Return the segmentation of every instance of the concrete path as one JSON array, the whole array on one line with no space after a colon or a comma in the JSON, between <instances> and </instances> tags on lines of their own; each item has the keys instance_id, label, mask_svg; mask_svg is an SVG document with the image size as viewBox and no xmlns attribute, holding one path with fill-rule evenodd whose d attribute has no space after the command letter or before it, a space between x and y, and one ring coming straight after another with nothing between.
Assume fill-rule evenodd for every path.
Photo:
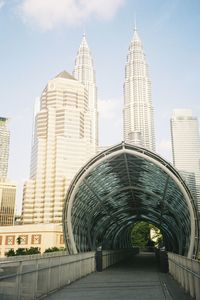
<instances>
[{"instance_id":1,"label":"concrete path","mask_svg":"<svg viewBox=\"0 0 200 300\"><path fill-rule=\"evenodd\" d=\"M130 260L111 267L101 272L91 274L46 297L45 299L58 300L137 300L170 300L174 299L181 300L190 300L191 298L185 294L183 290L179 286L172 278L169 274L161 273L159 270L153 253L143 253Z\"/></svg>"}]
</instances>

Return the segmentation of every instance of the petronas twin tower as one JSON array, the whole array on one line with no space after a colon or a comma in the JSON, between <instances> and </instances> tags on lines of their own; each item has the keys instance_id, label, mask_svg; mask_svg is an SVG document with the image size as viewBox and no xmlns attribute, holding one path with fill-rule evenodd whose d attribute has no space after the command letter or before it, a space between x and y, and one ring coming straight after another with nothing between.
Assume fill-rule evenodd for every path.
<instances>
[{"instance_id":1,"label":"petronas twin tower","mask_svg":"<svg viewBox=\"0 0 200 300\"><path fill-rule=\"evenodd\" d=\"M133 38L129 47L126 66L125 67L124 97L123 121L124 125L124 140L129 143L147 148L147 149L155 151L155 139L153 119L153 110L151 100L151 83L149 77L148 70L148 66L146 62L145 56L140 38L136 29L134 31Z\"/></svg>"},{"instance_id":2,"label":"petronas twin tower","mask_svg":"<svg viewBox=\"0 0 200 300\"><path fill-rule=\"evenodd\" d=\"M95 154L97 150L98 140L98 124L97 101L97 94L96 81L92 58L91 55L86 39L85 35L84 33L80 47L77 54L73 75L78 81L84 84L88 92L88 108L90 112L91 122L90 131L91 129L91 138L92 142L93 150L92 152Z\"/></svg>"},{"instance_id":3,"label":"petronas twin tower","mask_svg":"<svg viewBox=\"0 0 200 300\"><path fill-rule=\"evenodd\" d=\"M75 62L73 76L64 71L48 82L48 83L42 94L40 101L40 108L34 119L35 124L32 150L30 179L25 183L24 188L22 214L23 224L37 223L60 223L62 220L62 212L65 195L68 188L76 172L93 156L97 153L98 147L98 123L97 100L97 92L95 74L91 54L84 34L79 48ZM134 30L133 39L129 48L125 72L124 95L124 140L129 143L141 146L154 151L155 147L153 119L153 111L151 103L151 86L148 74L148 68L140 39L136 30Z\"/></svg>"}]
</instances>

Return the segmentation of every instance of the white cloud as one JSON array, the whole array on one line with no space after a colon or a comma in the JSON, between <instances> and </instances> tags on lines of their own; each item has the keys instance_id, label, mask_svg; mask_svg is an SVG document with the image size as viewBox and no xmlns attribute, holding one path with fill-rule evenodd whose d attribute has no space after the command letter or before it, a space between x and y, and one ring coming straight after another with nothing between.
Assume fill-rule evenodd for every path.
<instances>
[{"instance_id":1,"label":"white cloud","mask_svg":"<svg viewBox=\"0 0 200 300\"><path fill-rule=\"evenodd\" d=\"M85 16L88 16L93 14L104 19L108 19L112 18L120 7L124 4L125 0L100 0L96 1L92 0L79 0L80 4L84 7Z\"/></svg>"},{"instance_id":2,"label":"white cloud","mask_svg":"<svg viewBox=\"0 0 200 300\"><path fill-rule=\"evenodd\" d=\"M91 17L95 17L103 19L109 19L113 17L117 11L123 4L126 0L62 0L22 0L19 6L20 15L26 23L35 24L43 30L50 30L56 26L65 24L70 25L76 25L86 21Z\"/></svg>"},{"instance_id":3,"label":"white cloud","mask_svg":"<svg viewBox=\"0 0 200 300\"><path fill-rule=\"evenodd\" d=\"M5 1L4 0L0 0L0 9L5 5Z\"/></svg>"}]
</instances>

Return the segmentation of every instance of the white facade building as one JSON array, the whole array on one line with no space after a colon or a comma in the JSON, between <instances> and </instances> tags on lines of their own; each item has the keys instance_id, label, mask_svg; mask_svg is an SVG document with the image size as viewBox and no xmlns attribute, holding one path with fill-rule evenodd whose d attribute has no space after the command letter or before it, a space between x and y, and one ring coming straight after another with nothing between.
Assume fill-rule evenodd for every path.
<instances>
[{"instance_id":1,"label":"white facade building","mask_svg":"<svg viewBox=\"0 0 200 300\"><path fill-rule=\"evenodd\" d=\"M62 222L62 214L65 195L68 187L75 174L92 155L91 126L91 117L88 102L88 92L84 85L79 82L72 76L64 71L48 82L48 83L42 94L40 102L40 109L36 116L34 134L34 140L32 149L30 180L25 183L24 190L22 210L22 220L23 224L38 223L57 223Z\"/></svg>"},{"instance_id":2,"label":"white facade building","mask_svg":"<svg viewBox=\"0 0 200 300\"><path fill-rule=\"evenodd\" d=\"M9 120L7 118L1 117L0 118L0 177L6 178L7 177L8 167L9 149L10 137L10 133L8 128L8 124Z\"/></svg>"},{"instance_id":3,"label":"white facade building","mask_svg":"<svg viewBox=\"0 0 200 300\"><path fill-rule=\"evenodd\" d=\"M22 225L10 226L0 227L0 257L4 257L9 250L12 249L16 251L19 248L23 248L38 247L42 253L47 249L52 247L63 248L65 247L63 237L62 228L62 224L30 224L26 225ZM21 244L18 244L17 240L20 236Z\"/></svg>"},{"instance_id":4,"label":"white facade building","mask_svg":"<svg viewBox=\"0 0 200 300\"><path fill-rule=\"evenodd\" d=\"M200 144L199 127L197 118L192 116L192 111L187 109L181 109L179 110L174 110L173 115L171 119L171 134L173 157L173 162L174 166L178 169L188 185L194 195L196 189L198 209L200 210ZM192 176L195 177L196 186L194 186L194 180L191 180Z\"/></svg>"},{"instance_id":5,"label":"white facade building","mask_svg":"<svg viewBox=\"0 0 200 300\"><path fill-rule=\"evenodd\" d=\"M86 88L88 92L89 109L91 116L91 124L90 128L91 132L90 132L92 147L93 154L96 154L98 145L98 123L97 100L97 91L95 75L91 53L86 39L85 34L84 34L79 48L75 62L75 65L74 69L73 76L83 84Z\"/></svg>"},{"instance_id":6,"label":"white facade building","mask_svg":"<svg viewBox=\"0 0 200 300\"><path fill-rule=\"evenodd\" d=\"M144 147L150 150L155 151L155 137L154 128L153 109L151 101L151 83L149 78L148 67L140 38L136 29L134 31L133 38L129 47L125 69L124 96L123 123L124 121L124 140L128 143Z\"/></svg>"}]
</instances>

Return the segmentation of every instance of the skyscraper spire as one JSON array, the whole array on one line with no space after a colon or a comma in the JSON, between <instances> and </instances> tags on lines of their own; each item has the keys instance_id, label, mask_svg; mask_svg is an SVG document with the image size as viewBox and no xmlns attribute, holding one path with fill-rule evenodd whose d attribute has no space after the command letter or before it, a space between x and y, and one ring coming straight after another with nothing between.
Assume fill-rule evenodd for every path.
<instances>
[{"instance_id":1,"label":"skyscraper spire","mask_svg":"<svg viewBox=\"0 0 200 300\"><path fill-rule=\"evenodd\" d=\"M74 77L85 85L89 83L92 84L96 84L95 79L95 74L93 66L93 63L89 47L86 39L86 35L84 31L81 43L76 57L74 70L73 73Z\"/></svg>"},{"instance_id":2,"label":"skyscraper spire","mask_svg":"<svg viewBox=\"0 0 200 300\"><path fill-rule=\"evenodd\" d=\"M96 152L97 147L98 143L98 123L97 100L97 89L96 84L95 73L93 65L93 61L91 55L91 54L86 38L85 32L84 31L81 43L79 48L75 62L75 65L73 74L75 78L85 85L86 88L88 92L89 108L89 112L91 119L91 140L93 145L93 149L92 151L94 155Z\"/></svg>"},{"instance_id":3,"label":"skyscraper spire","mask_svg":"<svg viewBox=\"0 0 200 300\"><path fill-rule=\"evenodd\" d=\"M126 142L144 147L154 151L155 149L155 143L153 115L153 110L151 102L151 83L149 77L148 71L148 67L140 38L136 29L136 23L135 25L133 38L129 47L125 69L124 96L124 108L123 112L124 130L124 139Z\"/></svg>"},{"instance_id":4,"label":"skyscraper spire","mask_svg":"<svg viewBox=\"0 0 200 300\"><path fill-rule=\"evenodd\" d=\"M137 24L136 19L136 15L135 13L134 24L134 31L137 31Z\"/></svg>"}]
</instances>

